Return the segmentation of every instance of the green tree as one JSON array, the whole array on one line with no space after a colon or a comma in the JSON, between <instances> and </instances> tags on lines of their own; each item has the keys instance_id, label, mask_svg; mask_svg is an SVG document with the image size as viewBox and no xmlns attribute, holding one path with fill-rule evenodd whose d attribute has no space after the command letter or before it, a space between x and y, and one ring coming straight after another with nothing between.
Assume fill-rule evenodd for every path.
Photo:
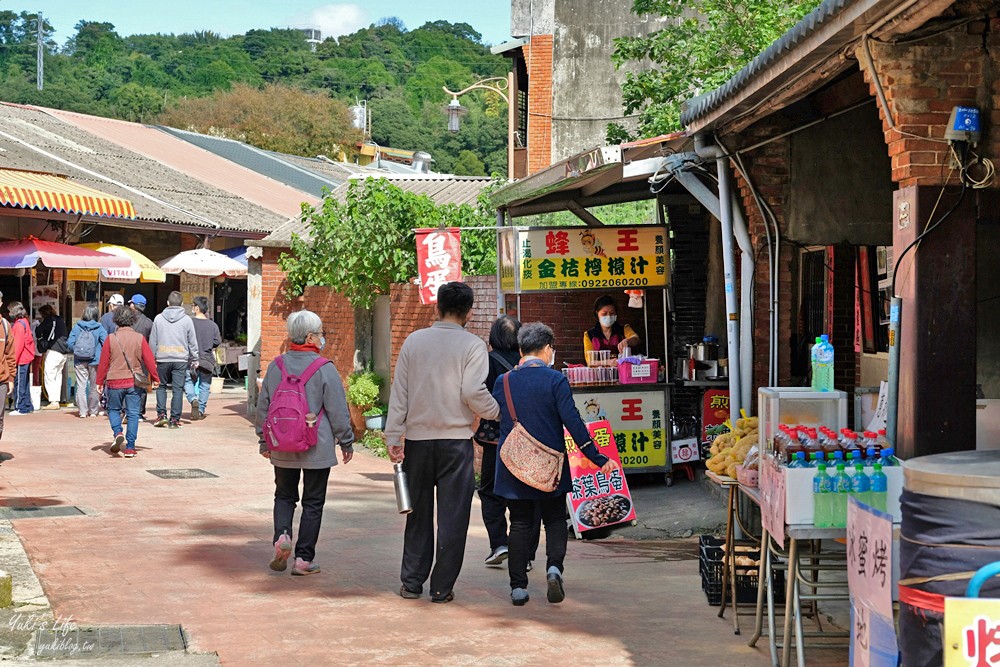
<instances>
[{"instance_id":1,"label":"green tree","mask_svg":"<svg viewBox=\"0 0 1000 667\"><path fill-rule=\"evenodd\" d=\"M162 96L157 90L134 83L129 83L116 89L112 95L112 101L117 117L136 122L144 122L159 114L162 109Z\"/></svg>"},{"instance_id":2,"label":"green tree","mask_svg":"<svg viewBox=\"0 0 1000 667\"><path fill-rule=\"evenodd\" d=\"M622 88L625 114L640 111L639 136L653 136L680 129L679 117L682 103L694 96L718 87L819 4L819 0L645 0L633 0L633 11L637 14L657 14L665 19L666 27L642 37L625 37L616 39L612 58L617 68L629 63L653 62L654 66L643 65L638 71L628 73ZM612 141L621 141L631 137L621 125L608 125L608 138Z\"/></svg>"},{"instance_id":3,"label":"green tree","mask_svg":"<svg viewBox=\"0 0 1000 667\"><path fill-rule=\"evenodd\" d=\"M407 281L417 275L414 227L473 227L492 226L492 216L480 197L480 206L437 205L429 197L406 192L384 179L353 180L343 203L328 195L319 208L303 205L303 218L308 222L309 238L293 237L290 253L282 253L278 264L286 272L290 296L299 295L307 285L321 285L330 287L347 297L358 307L371 307L379 295L388 294L391 284ZM478 230L463 234L463 271L469 274L495 271L494 235Z\"/></svg>"},{"instance_id":4,"label":"green tree","mask_svg":"<svg viewBox=\"0 0 1000 667\"><path fill-rule=\"evenodd\" d=\"M486 176L485 166L482 160L473 152L469 150L463 150L459 155L451 172L457 175L474 176Z\"/></svg>"}]
</instances>

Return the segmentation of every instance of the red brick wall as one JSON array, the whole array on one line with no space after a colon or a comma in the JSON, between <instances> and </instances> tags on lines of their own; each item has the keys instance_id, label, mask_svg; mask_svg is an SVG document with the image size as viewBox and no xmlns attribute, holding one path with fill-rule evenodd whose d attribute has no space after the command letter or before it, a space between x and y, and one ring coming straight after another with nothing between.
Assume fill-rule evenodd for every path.
<instances>
[{"instance_id":1,"label":"red brick wall","mask_svg":"<svg viewBox=\"0 0 1000 667\"><path fill-rule=\"evenodd\" d=\"M436 319L434 306L420 304L418 287L410 283L393 284L390 293L390 323L392 342L392 366L394 370L400 349L408 334L431 325ZM468 276L463 280L473 288L475 295L475 301L472 320L466 326L467 330L487 341L492 324L497 315L496 275Z\"/></svg>"},{"instance_id":2,"label":"red brick wall","mask_svg":"<svg viewBox=\"0 0 1000 667\"><path fill-rule=\"evenodd\" d=\"M528 71L529 82L528 99L528 174L534 173L551 165L553 96L552 91L553 69L553 35L536 35L531 38L530 44L522 46Z\"/></svg>"},{"instance_id":3,"label":"red brick wall","mask_svg":"<svg viewBox=\"0 0 1000 667\"><path fill-rule=\"evenodd\" d=\"M890 130L881 105L879 110L892 163L892 179L901 186L941 184L949 169L941 166L947 161L949 148L945 143L926 139L942 139L951 109L957 105L977 106L982 110L984 130L1000 121L1000 111L993 102L995 94L1000 93L1000 84L996 83L997 60L1000 56L1000 19L993 18L989 27L985 21L978 21L934 37L910 44L888 44L872 41L870 45L878 76L886 95L897 129ZM1000 138L987 135L981 153L995 156L1000 146ZM873 98L877 95L871 73L863 67Z\"/></svg>"},{"instance_id":4,"label":"red brick wall","mask_svg":"<svg viewBox=\"0 0 1000 667\"><path fill-rule=\"evenodd\" d=\"M288 349L286 322L288 315L297 310L307 309L316 313L323 320L327 343L323 351L324 356L332 359L345 382L347 377L353 370L355 344L354 325L354 309L346 298L325 287L308 287L302 297L289 300L285 294L285 275L278 266L277 261L283 249L265 248L262 264L261 378L271 360Z\"/></svg>"}]
</instances>

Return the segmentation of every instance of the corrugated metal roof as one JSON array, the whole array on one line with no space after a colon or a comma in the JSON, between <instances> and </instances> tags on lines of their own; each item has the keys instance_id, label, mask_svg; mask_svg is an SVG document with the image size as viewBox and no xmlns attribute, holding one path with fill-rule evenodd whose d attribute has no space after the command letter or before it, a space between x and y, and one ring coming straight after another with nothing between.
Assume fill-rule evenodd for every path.
<instances>
[{"instance_id":1,"label":"corrugated metal roof","mask_svg":"<svg viewBox=\"0 0 1000 667\"><path fill-rule=\"evenodd\" d=\"M303 200L314 204L318 198L274 180L155 128L140 124L53 109L43 109L48 113L90 133L154 160L220 189L237 195L284 217L294 215L299 211Z\"/></svg>"},{"instance_id":2,"label":"corrugated metal roof","mask_svg":"<svg viewBox=\"0 0 1000 667\"><path fill-rule=\"evenodd\" d=\"M288 218L166 166L155 160L107 141L37 108L0 103L0 131L10 136L0 136L0 166L62 174L108 194L128 199L134 203L138 219L212 229L217 223L222 230L252 234L269 233Z\"/></svg>"},{"instance_id":3,"label":"corrugated metal roof","mask_svg":"<svg viewBox=\"0 0 1000 667\"><path fill-rule=\"evenodd\" d=\"M826 0L801 20L787 32L756 57L719 88L690 99L684 103L680 119L681 125L686 126L713 110L738 91L749 81L781 58L794 47L803 41L831 18L848 6L854 4L855 0Z\"/></svg>"},{"instance_id":4,"label":"corrugated metal roof","mask_svg":"<svg viewBox=\"0 0 1000 667\"><path fill-rule=\"evenodd\" d=\"M260 174L317 198L322 197L323 188L332 189L344 182L332 180L316 172L291 163L277 154L262 150L239 141L167 127L158 127L162 131Z\"/></svg>"},{"instance_id":5,"label":"corrugated metal roof","mask_svg":"<svg viewBox=\"0 0 1000 667\"><path fill-rule=\"evenodd\" d=\"M419 195L427 195L438 205L453 204L458 205L467 204L474 205L483 189L489 185L492 179L485 177L461 177L457 176L439 177L421 177L381 176L404 191ZM290 247L293 234L300 237L308 237L307 223L298 217L288 221L263 239L247 243L251 245L266 247ZM329 194L343 202L350 185L346 183Z\"/></svg>"}]
</instances>

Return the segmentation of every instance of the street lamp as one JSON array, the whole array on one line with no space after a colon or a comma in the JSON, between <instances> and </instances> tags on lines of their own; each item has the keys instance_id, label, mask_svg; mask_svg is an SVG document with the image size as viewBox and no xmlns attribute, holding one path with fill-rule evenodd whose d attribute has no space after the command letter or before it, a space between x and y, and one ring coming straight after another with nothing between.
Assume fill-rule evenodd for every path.
<instances>
[{"instance_id":1,"label":"street lamp","mask_svg":"<svg viewBox=\"0 0 1000 667\"><path fill-rule=\"evenodd\" d=\"M448 131L456 133L460 130L460 117L468 111L460 104L458 97L474 89L481 89L497 94L507 103L508 109L508 179L513 181L514 171L514 141L515 113L513 95L513 71L505 77L496 77L483 79L460 91L456 92L449 90L446 86L442 89L453 98L444 108L448 119Z\"/></svg>"}]
</instances>

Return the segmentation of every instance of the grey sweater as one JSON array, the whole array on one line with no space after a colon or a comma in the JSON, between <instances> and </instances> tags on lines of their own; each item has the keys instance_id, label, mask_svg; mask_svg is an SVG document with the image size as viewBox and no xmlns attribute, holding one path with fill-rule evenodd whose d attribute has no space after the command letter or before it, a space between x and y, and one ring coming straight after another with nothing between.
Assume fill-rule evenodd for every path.
<instances>
[{"instance_id":1,"label":"grey sweater","mask_svg":"<svg viewBox=\"0 0 1000 667\"><path fill-rule=\"evenodd\" d=\"M473 435L472 424L476 416L486 419L497 419L499 407L485 386L489 365L488 351L483 341L456 324L437 321L433 326L409 334L402 347L395 368L385 435L388 445L397 445L404 437L408 440L469 439Z\"/></svg>"},{"instance_id":2,"label":"grey sweater","mask_svg":"<svg viewBox=\"0 0 1000 667\"><path fill-rule=\"evenodd\" d=\"M337 465L335 442L346 452L353 451L354 436L342 381L333 362L324 365L305 385L310 411L318 415L321 406L324 410L323 418L319 424L317 445L304 452L271 452L270 461L275 467L309 469L322 469ZM268 450L262 432L272 394L281 382L281 372L275 363L270 363L266 372L257 405L256 424L260 454ZM319 355L313 352L291 351L283 355L284 364L287 372L293 375L301 374Z\"/></svg>"},{"instance_id":3,"label":"grey sweater","mask_svg":"<svg viewBox=\"0 0 1000 667\"><path fill-rule=\"evenodd\" d=\"M170 306L154 318L148 342L157 363L176 362L191 363L199 358L198 346L193 322L182 306Z\"/></svg>"}]
</instances>

